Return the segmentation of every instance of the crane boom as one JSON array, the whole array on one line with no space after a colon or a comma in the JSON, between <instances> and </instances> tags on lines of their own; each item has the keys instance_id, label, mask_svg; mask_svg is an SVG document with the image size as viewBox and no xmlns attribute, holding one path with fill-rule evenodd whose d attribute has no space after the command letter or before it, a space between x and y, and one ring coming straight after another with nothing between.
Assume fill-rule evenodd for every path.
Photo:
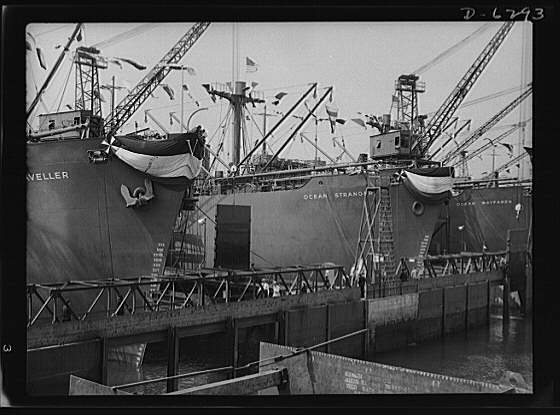
<instances>
[{"instance_id":1,"label":"crane boom","mask_svg":"<svg viewBox=\"0 0 560 415\"><path fill-rule=\"evenodd\" d=\"M505 170L517 163L526 157L529 153L525 152L512 159L495 170L491 173L483 177L483 179L491 179L494 174Z\"/></svg>"},{"instance_id":2,"label":"crane boom","mask_svg":"<svg viewBox=\"0 0 560 415\"><path fill-rule=\"evenodd\" d=\"M49 85L53 77L56 73L65 55L68 51L71 44L78 35L83 24L82 23L78 23L63 49L58 58L55 64L48 75L47 78L28 109L27 108L26 118L28 118L31 114L40 100L43 94Z\"/></svg>"},{"instance_id":3,"label":"crane boom","mask_svg":"<svg viewBox=\"0 0 560 415\"><path fill-rule=\"evenodd\" d=\"M529 120L515 125L513 127L501 134L490 142L485 144L466 156L461 162L466 162L471 160L492 146L493 144L498 143L513 133L526 124ZM456 166L460 162L452 163L452 166Z\"/></svg>"},{"instance_id":4,"label":"crane boom","mask_svg":"<svg viewBox=\"0 0 560 415\"><path fill-rule=\"evenodd\" d=\"M504 108L476 130L468 137L454 150L446 154L441 161L443 163L448 163L462 151L472 144L492 127L509 113L516 107L526 98L532 93L532 87L530 87Z\"/></svg>"},{"instance_id":5,"label":"crane boom","mask_svg":"<svg viewBox=\"0 0 560 415\"><path fill-rule=\"evenodd\" d=\"M417 149L421 155L425 155L435 140L440 136L441 132L454 114L472 87L486 67L493 56L498 49L513 26L514 22L510 21L503 24L455 87L436 113L430 120L426 126L422 135L413 145L412 150Z\"/></svg>"},{"instance_id":6,"label":"crane boom","mask_svg":"<svg viewBox=\"0 0 560 415\"><path fill-rule=\"evenodd\" d=\"M115 110L106 121L106 127L105 131L107 137L113 136L128 120L134 113L146 100L172 69L165 65L178 63L201 36L211 23L208 22L198 22L191 27L187 33L183 36L178 41L149 72L129 93L116 107Z\"/></svg>"}]
</instances>

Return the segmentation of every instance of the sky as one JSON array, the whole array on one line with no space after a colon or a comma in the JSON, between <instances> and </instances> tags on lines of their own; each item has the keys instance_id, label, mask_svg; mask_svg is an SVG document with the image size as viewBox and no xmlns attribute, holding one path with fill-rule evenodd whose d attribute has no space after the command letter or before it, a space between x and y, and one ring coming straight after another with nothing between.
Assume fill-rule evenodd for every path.
<instances>
[{"instance_id":1,"label":"sky","mask_svg":"<svg viewBox=\"0 0 560 415\"><path fill-rule=\"evenodd\" d=\"M184 121L197 109L194 99L207 109L194 114L190 125L200 124L207 130L211 146L215 151L222 136L221 124L228 107L224 99L213 103L201 84L217 82L224 83L235 79L258 83L256 89L265 95L268 111L286 112L314 81L319 84L318 97L330 86L334 86L333 101L325 103L339 108L339 117L347 119L359 117L358 112L378 115L389 112L396 79L399 75L411 73L482 26L486 22L332 22L234 23L212 23L180 62L195 69L196 75L182 74L193 98L184 95ZM191 27L194 23L86 23L82 42L74 42L71 48L101 44L100 49L103 56L129 58L148 67L143 72L123 62L123 68L110 64L108 69L100 70L100 84L110 84L113 75L116 85L134 86ZM502 45L463 102L521 86L532 81L532 42L530 22L516 22ZM419 97L419 113L436 111L500 26L502 22L490 22L487 30L444 60L420 74L427 88ZM57 59L62 49L55 47L66 42L75 27L75 23L63 24L29 24L27 29L43 52L48 70L42 69L35 53L27 51L27 101L31 102ZM176 92L172 101L162 88L156 89L154 97L147 100L122 129L122 133L132 132L136 121L141 128L149 127L161 133L160 129L150 118L146 124L144 112L147 108L171 133L181 130L177 122L170 125L170 112L181 113L181 71L172 71L164 81ZM30 120L35 129L38 125L35 115L49 111L64 110L66 104L73 105L75 76L69 55L64 60L43 97L44 105L39 103ZM471 133L519 95L519 90L457 111L460 122L471 119ZM348 121L343 125L337 125L334 136L356 157L361 153L369 153L369 136L376 134L377 130ZM508 125L530 118L532 97L503 118L485 137L492 139L505 131ZM297 137L279 157L312 159L316 152L311 145ZM328 122L318 125L317 144L334 159L343 152L334 145ZM256 122L246 120L249 146L257 140L262 129L263 107L247 108ZM491 170L493 156L491 149L469 163L469 173L473 178ZM523 134L520 129L502 141L514 145L514 157L524 146L532 146L531 123ZM294 129L298 120L293 118L275 132L269 142L275 151ZM494 163L496 168L511 159L505 146L496 146ZM501 177L528 177L530 169L527 157L520 169L513 168ZM244 64L246 56L258 63L257 72L247 73ZM315 125L309 121L301 131L312 140L315 136ZM226 132L223 159L230 159L230 137ZM103 107L103 115L110 113L110 95L102 89L106 102ZM271 104L277 92L288 93L277 106ZM267 117L267 131L281 117ZM317 111L318 116L327 118L323 104ZM138 27L133 36L117 36ZM469 148L474 150L486 142L480 140ZM126 93L118 91L116 102L120 102ZM305 116L305 106L295 113ZM350 161L345 154L339 162Z\"/></svg>"}]
</instances>

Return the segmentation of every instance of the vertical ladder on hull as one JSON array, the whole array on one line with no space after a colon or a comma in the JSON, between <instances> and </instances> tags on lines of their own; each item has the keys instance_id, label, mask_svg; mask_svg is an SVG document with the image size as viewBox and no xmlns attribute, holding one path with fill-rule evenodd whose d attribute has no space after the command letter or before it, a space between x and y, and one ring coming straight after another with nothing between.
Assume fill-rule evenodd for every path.
<instances>
[{"instance_id":1,"label":"vertical ladder on hull","mask_svg":"<svg viewBox=\"0 0 560 415\"><path fill-rule=\"evenodd\" d=\"M392 213L389 188L390 183L388 182L380 187L367 187L364 197L364 203L354 265L350 273L353 277L357 278L365 265L368 280L375 283L394 279L396 270L392 220ZM368 195L373 195L373 199L368 201Z\"/></svg>"},{"instance_id":2,"label":"vertical ladder on hull","mask_svg":"<svg viewBox=\"0 0 560 415\"><path fill-rule=\"evenodd\" d=\"M198 269L204 254L205 247L200 235L198 223L191 223L197 199L191 196L192 190L190 187L185 193L180 212L177 218L168 254L167 265L174 274L179 270L189 270Z\"/></svg>"},{"instance_id":3,"label":"vertical ladder on hull","mask_svg":"<svg viewBox=\"0 0 560 415\"><path fill-rule=\"evenodd\" d=\"M396 264L394 252L393 223L389 186L382 185L380 192L380 203L378 217L376 245L376 250L379 255L379 266L381 281L385 281L394 279L396 270Z\"/></svg>"},{"instance_id":4,"label":"vertical ladder on hull","mask_svg":"<svg viewBox=\"0 0 560 415\"><path fill-rule=\"evenodd\" d=\"M379 209L380 202L379 197L379 188L375 187L367 187L364 193L363 207L355 259L350 273L352 278L356 279L361 275L365 275L370 283L376 281L375 274L376 265L373 260L375 254L374 241L374 225ZM368 205L368 196L373 195L373 198Z\"/></svg>"}]
</instances>

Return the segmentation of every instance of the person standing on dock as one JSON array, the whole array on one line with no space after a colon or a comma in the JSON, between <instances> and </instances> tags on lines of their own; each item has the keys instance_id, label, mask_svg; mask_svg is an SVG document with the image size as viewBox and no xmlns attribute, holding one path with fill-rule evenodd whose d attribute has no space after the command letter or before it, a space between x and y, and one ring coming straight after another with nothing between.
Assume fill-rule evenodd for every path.
<instances>
[{"instance_id":1,"label":"person standing on dock","mask_svg":"<svg viewBox=\"0 0 560 415\"><path fill-rule=\"evenodd\" d=\"M366 279L365 267L364 267L359 274L358 280L358 284L360 288L361 296L362 300L366 298L366 292L367 288Z\"/></svg>"},{"instance_id":2,"label":"person standing on dock","mask_svg":"<svg viewBox=\"0 0 560 415\"><path fill-rule=\"evenodd\" d=\"M273 297L279 297L280 295L280 286L277 281L274 281L273 284L272 288L273 290Z\"/></svg>"}]
</instances>

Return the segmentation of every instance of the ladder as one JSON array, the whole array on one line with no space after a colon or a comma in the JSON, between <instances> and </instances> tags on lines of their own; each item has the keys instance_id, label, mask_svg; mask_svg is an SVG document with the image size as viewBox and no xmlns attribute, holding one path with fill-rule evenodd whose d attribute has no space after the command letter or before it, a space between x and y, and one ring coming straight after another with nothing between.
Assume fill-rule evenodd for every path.
<instances>
[{"instance_id":1,"label":"ladder","mask_svg":"<svg viewBox=\"0 0 560 415\"><path fill-rule=\"evenodd\" d=\"M203 237L200 233L200 227L192 213L195 209L195 205L198 200L192 194L192 188L188 188L185 193L181 209L175 224L166 263L175 272L180 269L185 271L198 269L202 263L205 255L205 249Z\"/></svg>"},{"instance_id":2,"label":"ladder","mask_svg":"<svg viewBox=\"0 0 560 415\"><path fill-rule=\"evenodd\" d=\"M374 246L378 255L380 276L382 281L391 280L395 278L396 264L394 252L393 221L391 204L389 186L382 185L380 191L380 203L378 215L377 232L377 240Z\"/></svg>"},{"instance_id":3,"label":"ladder","mask_svg":"<svg viewBox=\"0 0 560 415\"><path fill-rule=\"evenodd\" d=\"M392 213L389 189L389 181L385 186L377 187L368 187L364 194L364 201L360 228L353 271L353 277L357 277L364 266L366 270L368 282L374 283L395 279L396 263L394 253L394 245L392 219Z\"/></svg>"}]
</instances>

